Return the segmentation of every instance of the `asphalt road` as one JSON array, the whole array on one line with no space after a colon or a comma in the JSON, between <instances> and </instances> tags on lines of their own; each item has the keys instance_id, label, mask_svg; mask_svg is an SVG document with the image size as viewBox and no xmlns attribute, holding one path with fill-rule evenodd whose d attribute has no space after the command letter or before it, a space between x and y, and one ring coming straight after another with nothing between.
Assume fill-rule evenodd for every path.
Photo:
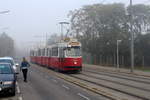
<instances>
[{"instance_id":1,"label":"asphalt road","mask_svg":"<svg viewBox=\"0 0 150 100\"><path fill-rule=\"evenodd\" d=\"M77 86L73 84L67 82L63 80L58 78L51 73L42 73L44 72L40 70L35 67L31 66L29 70L28 77L28 81L27 83L23 82L22 73L19 74L18 79L18 84L17 95L14 97L0 97L0 100L108 100L102 96L95 94ZM46 69L49 70L51 69Z\"/></svg>"}]
</instances>

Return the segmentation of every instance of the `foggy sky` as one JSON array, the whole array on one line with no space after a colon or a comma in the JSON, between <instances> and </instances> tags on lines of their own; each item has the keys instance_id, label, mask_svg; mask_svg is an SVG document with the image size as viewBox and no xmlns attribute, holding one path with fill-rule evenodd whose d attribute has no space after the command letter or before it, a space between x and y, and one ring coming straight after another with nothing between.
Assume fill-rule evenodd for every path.
<instances>
[{"instance_id":1,"label":"foggy sky","mask_svg":"<svg viewBox=\"0 0 150 100\"><path fill-rule=\"evenodd\" d=\"M127 5L129 4L129 0L0 0L0 11L6 10L10 10L11 11L7 14L0 14L0 33L4 31L14 38L15 42L20 46L29 45L33 44L33 41L44 41L46 33L49 34L56 33L60 33L60 26L58 23L61 21L69 21L68 17L67 19L67 14L68 14L70 10L72 10L80 8L84 5L99 3L103 2L104 4L109 3L117 2L122 2L126 4ZM134 4L137 3L150 3L150 1L146 0L133 0ZM42 36L41 38L37 38L34 36Z\"/></svg>"}]
</instances>

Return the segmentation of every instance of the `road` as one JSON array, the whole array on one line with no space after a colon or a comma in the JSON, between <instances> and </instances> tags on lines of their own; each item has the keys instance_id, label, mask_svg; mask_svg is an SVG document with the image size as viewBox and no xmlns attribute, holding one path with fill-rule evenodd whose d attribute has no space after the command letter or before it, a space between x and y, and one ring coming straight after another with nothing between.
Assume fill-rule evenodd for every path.
<instances>
[{"instance_id":1,"label":"road","mask_svg":"<svg viewBox=\"0 0 150 100\"><path fill-rule=\"evenodd\" d=\"M59 78L52 73L43 72L43 71L38 69L37 67L31 66L28 75L28 81L27 83L23 82L22 75L23 74L19 74L18 79L18 84L17 95L14 97L1 97L0 100L106 100L108 99L104 97L93 93L77 86L67 82L62 79ZM46 69L49 70L51 69Z\"/></svg>"}]
</instances>

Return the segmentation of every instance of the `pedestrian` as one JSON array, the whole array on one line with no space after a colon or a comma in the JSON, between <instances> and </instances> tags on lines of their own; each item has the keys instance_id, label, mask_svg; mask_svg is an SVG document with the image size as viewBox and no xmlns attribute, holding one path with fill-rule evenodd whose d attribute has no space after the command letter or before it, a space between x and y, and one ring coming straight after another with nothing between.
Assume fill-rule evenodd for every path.
<instances>
[{"instance_id":1,"label":"pedestrian","mask_svg":"<svg viewBox=\"0 0 150 100\"><path fill-rule=\"evenodd\" d=\"M23 57L23 61L22 59L20 70L22 70L24 79L24 82L27 82L27 75L28 69L30 66L30 65L26 59L27 58Z\"/></svg>"}]
</instances>

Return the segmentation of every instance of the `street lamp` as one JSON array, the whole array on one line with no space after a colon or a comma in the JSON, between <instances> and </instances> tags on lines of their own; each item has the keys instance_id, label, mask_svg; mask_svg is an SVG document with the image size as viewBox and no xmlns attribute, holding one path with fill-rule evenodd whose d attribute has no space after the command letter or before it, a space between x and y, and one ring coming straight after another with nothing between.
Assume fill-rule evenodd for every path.
<instances>
[{"instance_id":1,"label":"street lamp","mask_svg":"<svg viewBox=\"0 0 150 100\"><path fill-rule=\"evenodd\" d=\"M59 22L59 23L61 26L61 39L63 39L63 25L65 24L69 24L69 22Z\"/></svg>"},{"instance_id":2,"label":"street lamp","mask_svg":"<svg viewBox=\"0 0 150 100\"><path fill-rule=\"evenodd\" d=\"M6 11L1 11L0 14L3 14L11 12L8 10Z\"/></svg>"},{"instance_id":3,"label":"street lamp","mask_svg":"<svg viewBox=\"0 0 150 100\"><path fill-rule=\"evenodd\" d=\"M119 49L118 46L119 48L119 43L123 40L117 40L117 69L119 69Z\"/></svg>"},{"instance_id":4,"label":"street lamp","mask_svg":"<svg viewBox=\"0 0 150 100\"><path fill-rule=\"evenodd\" d=\"M11 12L8 10L4 11L1 11L0 14L5 14ZM5 29L10 29L8 27L4 27L6 28L2 28Z\"/></svg>"}]
</instances>

